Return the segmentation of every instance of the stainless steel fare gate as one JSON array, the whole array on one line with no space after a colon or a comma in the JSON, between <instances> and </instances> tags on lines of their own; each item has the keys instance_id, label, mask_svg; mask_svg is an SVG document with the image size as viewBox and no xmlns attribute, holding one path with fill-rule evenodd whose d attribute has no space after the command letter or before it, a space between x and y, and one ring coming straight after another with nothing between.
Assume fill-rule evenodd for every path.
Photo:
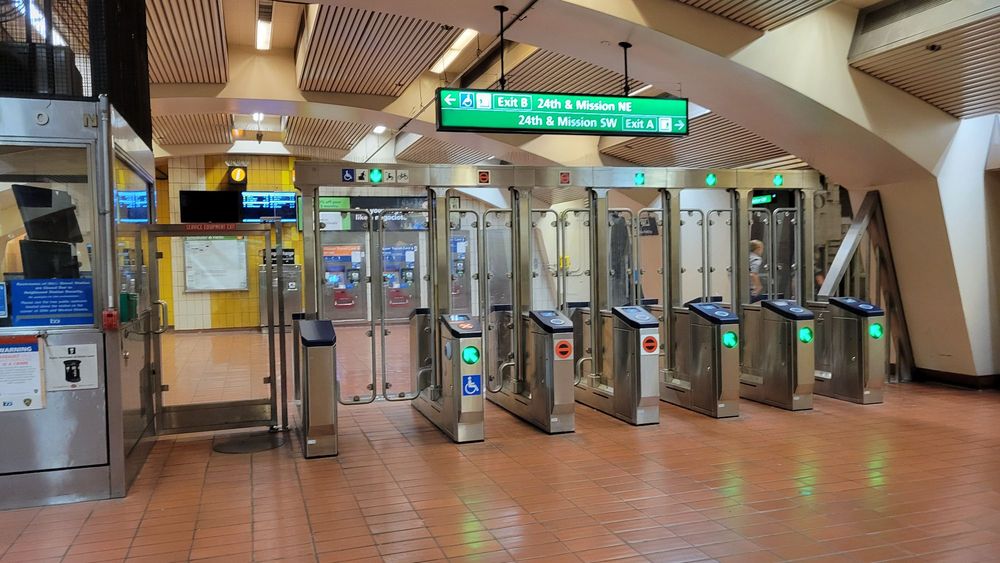
<instances>
[{"instance_id":1,"label":"stainless steel fare gate","mask_svg":"<svg viewBox=\"0 0 1000 563\"><path fill-rule=\"evenodd\" d=\"M505 296L492 297L490 291L505 291L483 282L478 295L465 302L458 298L463 276L477 277L476 260L462 254L449 235L462 225L454 220L447 203L451 188L517 189L527 192L534 188L560 189L566 186L592 186L590 206L560 215L554 272L528 260L533 275L555 275L559 308L566 313L588 308L593 300L597 311L642 306L644 285L635 255L635 246L622 252L614 247L614 231L633 231L624 238L635 239L642 213L607 208L608 190L656 189L666 196L686 188L699 188L726 193L739 193L746 201L753 189L768 186L775 175L780 175L785 189L819 189L818 175L808 171L781 172L628 168L551 168L496 166L393 166L391 181L369 187L391 191L392 186L426 188L429 198L427 210L398 210L402 213L426 217L427 225L411 220L389 225L383 219L371 218L363 245L368 255L347 257L369 303L363 316L341 323L360 325L359 344L349 349L370 356L367 373L354 376L355 388L341 393L348 404L370 401L378 394L389 400L413 400L430 420L447 407L440 401L449 393L507 385L510 356L501 351L488 358L487 365L450 382L443 379L444 364L457 357L449 338L468 334L452 331L450 323L482 324L488 338L507 339L519 327L524 334L532 331L517 322L509 322L499 330L490 329L489 315L503 311ZM346 186L343 179L359 177L350 163L297 163L297 183L308 203L323 195L344 195L320 190L320 186ZM388 262L399 258L383 251L387 237L399 237L403 231L418 238L408 273L388 267ZM582 344L582 331L573 346L575 372L578 380L603 373L589 363L608 354L605 346ZM314 309L344 310L364 299L342 287L317 289L313 305ZM677 258L675 235L679 207L675 205L658 210L665 224L664 265ZM674 317L671 307L681 305L676 268L661 267L665 281L659 304L669 306L663 317ZM653 333L651 353L655 362L671 363L671 321ZM312 274L326 285L339 279L336 275L326 278L327 267L343 249L324 252L318 237ZM603 223L604 212L610 212L605 237L593 236L593 227L582 237L569 237L567 222ZM409 298L412 308L403 332L391 311ZM724 274L732 283L731 299L743 288L741 272L731 270ZM721 210L709 219L739 223L745 215ZM605 343L603 323L591 323L584 333ZM407 296L403 281L409 275L425 286ZM410 351L400 369L393 369L394 349ZM480 224L472 228L490 250L489 229ZM699 280L698 297L713 292L714 280ZM730 249L735 261L741 260L738 248L745 241L735 234ZM484 257L482 271L497 267ZM441 428L455 439L463 440L451 429ZM506 274L519 278L512 263ZM492 383L484 372L499 374ZM319 227L323 212L314 214ZM639 313L638 309L628 309L622 314ZM349 346L340 338L340 351ZM467 237L465 251L474 246ZM611 335L617 334L614 323L610 325ZM492 352L479 344L480 353ZM510 320L516 319L511 302Z\"/></svg>"},{"instance_id":2,"label":"stainless steel fare gate","mask_svg":"<svg viewBox=\"0 0 1000 563\"><path fill-rule=\"evenodd\" d=\"M379 397L388 401L409 401L456 441L482 440L483 375L478 359L483 352L481 334L477 334L480 313L479 276L479 217L476 211L457 209L383 209L374 214L366 209L325 210L318 213L315 262L320 318L332 320L337 325L338 349L338 401L345 405L367 404ZM452 343L449 338L455 330L463 335ZM455 357L464 360L458 369L452 369ZM467 347L474 348L464 358L460 355ZM464 362L474 354L476 362ZM432 310L445 311L435 317ZM474 382L465 389L462 382ZM469 424L469 415L478 420Z\"/></svg>"}]
</instances>

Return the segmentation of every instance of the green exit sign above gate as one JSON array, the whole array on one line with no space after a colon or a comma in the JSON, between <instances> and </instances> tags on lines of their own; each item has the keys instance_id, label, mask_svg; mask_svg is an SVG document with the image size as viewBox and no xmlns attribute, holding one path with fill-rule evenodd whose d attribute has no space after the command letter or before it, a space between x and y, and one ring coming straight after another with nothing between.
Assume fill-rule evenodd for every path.
<instances>
[{"instance_id":1,"label":"green exit sign above gate","mask_svg":"<svg viewBox=\"0 0 1000 563\"><path fill-rule=\"evenodd\" d=\"M672 99L551 93L457 89L437 89L437 130L444 131L517 133L592 134L610 136L679 136L688 134L688 101L684 99Z\"/></svg>"}]
</instances>

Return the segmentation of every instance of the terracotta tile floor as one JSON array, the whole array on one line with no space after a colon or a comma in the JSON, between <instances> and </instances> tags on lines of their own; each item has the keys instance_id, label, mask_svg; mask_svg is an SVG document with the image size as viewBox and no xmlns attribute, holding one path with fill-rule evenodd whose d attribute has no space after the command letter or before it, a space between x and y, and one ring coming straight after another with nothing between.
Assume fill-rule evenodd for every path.
<instances>
[{"instance_id":1,"label":"terracotta tile floor","mask_svg":"<svg viewBox=\"0 0 1000 563\"><path fill-rule=\"evenodd\" d=\"M253 329L244 330L167 332L162 336L163 358L163 381L171 387L163 396L165 405L181 405L213 402L261 399L269 396L269 386L262 382L269 374L267 334ZM366 388L371 382L371 339L366 335L369 325L337 326L338 346L338 371L344 396L369 397L370 391ZM409 326L405 323L389 326L390 333L386 338L387 358L385 370L390 376L393 391L405 393L411 390L410 369ZM289 359L291 354L292 337L289 333L286 337ZM380 351L382 342L376 339L376 351ZM381 377L376 388L381 389Z\"/></svg>"},{"instance_id":2,"label":"terracotta tile floor","mask_svg":"<svg viewBox=\"0 0 1000 563\"><path fill-rule=\"evenodd\" d=\"M770 561L806 559L820 561L1000 561L1000 394L915 385L889 387L886 405L865 407L817 397L815 411L793 413L745 402L741 418L717 421L661 403L662 425L637 429L579 405L575 435L546 436L489 404L486 443L453 445L407 404L385 403L343 409L340 458L303 461L294 439L285 448L251 455L214 454L210 435L161 438L127 499L0 513L1 561L49 560L70 562L219 560L370 561L605 561Z\"/></svg>"}]
</instances>

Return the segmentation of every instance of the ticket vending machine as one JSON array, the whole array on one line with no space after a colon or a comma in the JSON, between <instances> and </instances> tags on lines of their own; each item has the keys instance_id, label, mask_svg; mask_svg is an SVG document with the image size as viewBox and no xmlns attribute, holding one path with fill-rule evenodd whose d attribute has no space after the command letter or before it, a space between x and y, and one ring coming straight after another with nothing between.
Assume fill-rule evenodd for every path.
<instances>
[{"instance_id":1,"label":"ticket vending machine","mask_svg":"<svg viewBox=\"0 0 1000 563\"><path fill-rule=\"evenodd\" d=\"M472 313L472 278L468 264L469 254L469 236L460 231L450 236L451 258L451 292L452 298L451 303L452 311L466 313Z\"/></svg>"},{"instance_id":2,"label":"ticket vending machine","mask_svg":"<svg viewBox=\"0 0 1000 563\"><path fill-rule=\"evenodd\" d=\"M324 297L323 303L326 309L324 317L336 321L363 321L367 319L368 311L368 292L365 278L367 267L364 247L359 244L341 244L337 245L323 245L323 267L322 278Z\"/></svg>"},{"instance_id":3,"label":"ticket vending machine","mask_svg":"<svg viewBox=\"0 0 1000 563\"><path fill-rule=\"evenodd\" d=\"M385 318L396 320L407 319L420 302L419 287L419 264L417 258L417 245L408 241L396 241L385 245L382 249L382 280L385 289L384 300ZM393 233L397 238L403 235Z\"/></svg>"}]
</instances>

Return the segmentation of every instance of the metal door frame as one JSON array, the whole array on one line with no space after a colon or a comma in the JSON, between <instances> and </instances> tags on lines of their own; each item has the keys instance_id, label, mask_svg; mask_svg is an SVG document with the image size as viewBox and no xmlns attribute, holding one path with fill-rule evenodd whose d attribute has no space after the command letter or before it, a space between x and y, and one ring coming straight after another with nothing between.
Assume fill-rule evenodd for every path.
<instances>
[{"instance_id":1,"label":"metal door frame","mask_svg":"<svg viewBox=\"0 0 1000 563\"><path fill-rule=\"evenodd\" d=\"M378 298L380 317L378 321L379 348L376 353L373 337L372 356L372 379L373 391L371 400L346 403L341 400L342 404L363 404L373 402L379 394L376 388L379 369L382 377L381 396L385 401L413 401L421 391L418 387L419 376L417 371L411 373L412 388L409 393L393 395L389 393L390 384L387 363L386 336L391 333L385 314L387 303L387 287L384 278L385 271L383 261L384 237L386 232L412 232L416 233L427 232L429 237L430 210L418 208L385 208L376 216L365 210L360 210L368 214L373 228L369 230L374 255L370 262L373 268L371 279L371 287L379 293L369 300L372 335L376 329L376 322L374 312L375 298ZM385 231L385 216L390 213L423 214L428 218L428 229L413 229L402 231ZM423 281L430 282L430 271L423 274ZM433 265L428 259L428 270L433 270ZM419 234L417 252L421 252ZM431 243L428 239L428 254ZM434 288L428 288L429 293Z\"/></svg>"},{"instance_id":2,"label":"metal door frame","mask_svg":"<svg viewBox=\"0 0 1000 563\"><path fill-rule=\"evenodd\" d=\"M154 406L157 434L170 434L214 430L266 426L273 428L278 426L277 360L275 342L274 294L271 281L276 273L272 253L273 228L271 224L193 224L151 224L147 230L149 255L153 258L149 270L151 311L156 310L157 329L153 329L153 382ZM164 301L160 297L159 261L162 257L158 250L158 239L167 239L206 236L262 236L265 244L264 257L268 281L266 285L268 328L269 376L266 381L270 390L270 398L170 406L163 406L162 334L166 332L169 315Z\"/></svg>"}]
</instances>

